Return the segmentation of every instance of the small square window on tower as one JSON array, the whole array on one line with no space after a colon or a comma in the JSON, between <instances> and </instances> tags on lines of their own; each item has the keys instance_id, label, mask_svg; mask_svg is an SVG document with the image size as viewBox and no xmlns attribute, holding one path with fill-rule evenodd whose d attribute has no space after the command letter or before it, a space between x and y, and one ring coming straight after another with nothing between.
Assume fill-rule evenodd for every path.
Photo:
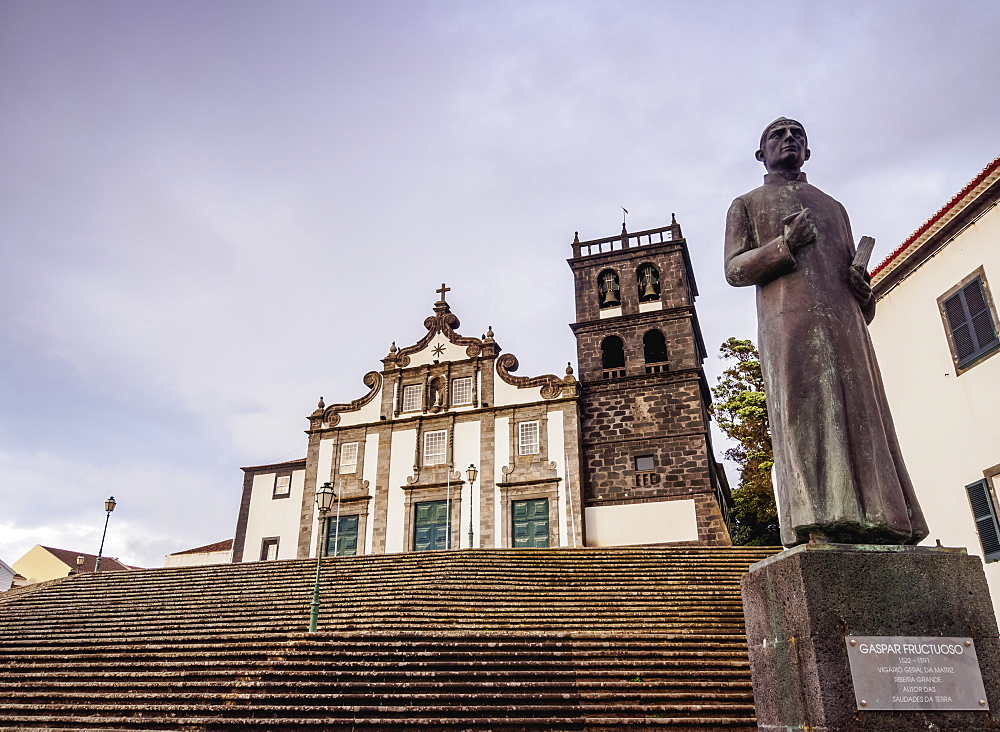
<instances>
[{"instance_id":1,"label":"small square window on tower","mask_svg":"<svg viewBox=\"0 0 1000 732\"><path fill-rule=\"evenodd\" d=\"M339 471L342 474L351 474L355 473L357 469L358 449L358 442L346 443L341 446L340 456Z\"/></svg>"},{"instance_id":2,"label":"small square window on tower","mask_svg":"<svg viewBox=\"0 0 1000 732\"><path fill-rule=\"evenodd\" d=\"M647 472L655 470L655 460L653 455L643 455L634 457L635 470L639 472Z\"/></svg>"},{"instance_id":3,"label":"small square window on tower","mask_svg":"<svg viewBox=\"0 0 1000 732\"><path fill-rule=\"evenodd\" d=\"M447 430L441 430L439 431L432 431L424 433L424 465L435 465L447 463Z\"/></svg>"},{"instance_id":4,"label":"small square window on tower","mask_svg":"<svg viewBox=\"0 0 1000 732\"><path fill-rule=\"evenodd\" d=\"M473 377L463 377L452 380L452 406L468 405L473 403Z\"/></svg>"},{"instance_id":5,"label":"small square window on tower","mask_svg":"<svg viewBox=\"0 0 1000 732\"><path fill-rule=\"evenodd\" d=\"M413 411L420 410L422 406L422 385L416 384L412 385L404 386L402 392L402 400L401 411Z\"/></svg>"},{"instance_id":6,"label":"small square window on tower","mask_svg":"<svg viewBox=\"0 0 1000 732\"><path fill-rule=\"evenodd\" d=\"M272 498L282 498L287 497L290 493L290 480L291 476L286 475L284 476L276 476Z\"/></svg>"},{"instance_id":7,"label":"small square window on tower","mask_svg":"<svg viewBox=\"0 0 1000 732\"><path fill-rule=\"evenodd\" d=\"M539 438L539 422L535 421L531 422L523 422L518 425L519 432L518 451L518 455L531 455L540 453Z\"/></svg>"}]
</instances>

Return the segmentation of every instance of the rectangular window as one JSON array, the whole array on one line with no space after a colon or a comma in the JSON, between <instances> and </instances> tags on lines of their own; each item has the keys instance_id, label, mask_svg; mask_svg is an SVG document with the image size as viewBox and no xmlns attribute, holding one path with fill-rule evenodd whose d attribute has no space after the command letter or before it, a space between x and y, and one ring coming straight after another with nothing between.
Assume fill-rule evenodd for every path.
<instances>
[{"instance_id":1,"label":"rectangular window","mask_svg":"<svg viewBox=\"0 0 1000 732\"><path fill-rule=\"evenodd\" d=\"M997 514L996 506L986 480L980 480L966 487L984 556L985 562L990 562L1000 560L1000 525Z\"/></svg>"},{"instance_id":2,"label":"rectangular window","mask_svg":"<svg viewBox=\"0 0 1000 732\"><path fill-rule=\"evenodd\" d=\"M539 422L523 422L518 425L519 431L518 455L530 455L539 453Z\"/></svg>"},{"instance_id":3,"label":"rectangular window","mask_svg":"<svg viewBox=\"0 0 1000 732\"><path fill-rule=\"evenodd\" d=\"M276 476L272 498L284 498L290 496L290 482L291 476L286 475L284 476Z\"/></svg>"},{"instance_id":4,"label":"rectangular window","mask_svg":"<svg viewBox=\"0 0 1000 732\"><path fill-rule=\"evenodd\" d=\"M646 472L655 470L655 461L653 455L644 455L634 457L635 469L637 471Z\"/></svg>"},{"instance_id":5,"label":"rectangular window","mask_svg":"<svg viewBox=\"0 0 1000 732\"><path fill-rule=\"evenodd\" d=\"M964 368L980 357L997 349L1000 345L995 318L988 300L983 278L976 276L943 300L942 307L950 337L950 343L958 368Z\"/></svg>"},{"instance_id":6,"label":"rectangular window","mask_svg":"<svg viewBox=\"0 0 1000 732\"><path fill-rule=\"evenodd\" d=\"M424 465L435 465L447 463L447 430L441 430L439 431L432 431L424 433Z\"/></svg>"},{"instance_id":7,"label":"rectangular window","mask_svg":"<svg viewBox=\"0 0 1000 732\"><path fill-rule=\"evenodd\" d=\"M473 377L464 377L456 379L452 382L452 405L455 406L473 404Z\"/></svg>"},{"instance_id":8,"label":"rectangular window","mask_svg":"<svg viewBox=\"0 0 1000 732\"><path fill-rule=\"evenodd\" d=\"M267 561L276 560L278 556L279 537L271 537L262 539L260 561Z\"/></svg>"},{"instance_id":9,"label":"rectangular window","mask_svg":"<svg viewBox=\"0 0 1000 732\"><path fill-rule=\"evenodd\" d=\"M403 386L402 397L402 402L401 411L413 411L420 410L422 406L422 384Z\"/></svg>"},{"instance_id":10,"label":"rectangular window","mask_svg":"<svg viewBox=\"0 0 1000 732\"><path fill-rule=\"evenodd\" d=\"M358 443L346 443L341 446L339 470L340 474L350 474L355 473L357 469L358 447Z\"/></svg>"}]
</instances>

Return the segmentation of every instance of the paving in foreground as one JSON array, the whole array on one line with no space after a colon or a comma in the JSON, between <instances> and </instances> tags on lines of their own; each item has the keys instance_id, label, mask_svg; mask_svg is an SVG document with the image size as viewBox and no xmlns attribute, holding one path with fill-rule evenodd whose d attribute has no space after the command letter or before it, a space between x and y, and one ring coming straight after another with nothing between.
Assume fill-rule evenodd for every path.
<instances>
[{"instance_id":1,"label":"paving in foreground","mask_svg":"<svg viewBox=\"0 0 1000 732\"><path fill-rule=\"evenodd\" d=\"M0 729L65 730L589 730L756 731L738 580L749 565L777 551L769 548L646 547L568 550L469 550L324 559L319 633L306 633L316 561L300 560L134 571L72 577L0 595Z\"/></svg>"}]
</instances>

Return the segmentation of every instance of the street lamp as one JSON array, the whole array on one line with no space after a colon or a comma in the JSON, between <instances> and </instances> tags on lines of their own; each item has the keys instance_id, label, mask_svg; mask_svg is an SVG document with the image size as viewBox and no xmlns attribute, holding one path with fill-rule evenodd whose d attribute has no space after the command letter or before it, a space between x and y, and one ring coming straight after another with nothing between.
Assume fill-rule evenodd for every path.
<instances>
[{"instance_id":1,"label":"street lamp","mask_svg":"<svg viewBox=\"0 0 1000 732\"><path fill-rule=\"evenodd\" d=\"M473 541L474 537L473 526L473 485L478 475L478 469L471 463L467 471L467 476L470 486L470 492L469 505L470 509L469 532L469 549L473 548Z\"/></svg>"},{"instance_id":2,"label":"street lamp","mask_svg":"<svg viewBox=\"0 0 1000 732\"><path fill-rule=\"evenodd\" d=\"M320 601L320 590L321 560L325 554L325 544L328 515L336 498L336 494L330 483L326 482L316 493L316 504L320 513L319 532L317 543L317 560L314 590L311 605L309 632L314 634L317 630Z\"/></svg>"},{"instance_id":3,"label":"street lamp","mask_svg":"<svg viewBox=\"0 0 1000 732\"><path fill-rule=\"evenodd\" d=\"M95 565L95 573L99 572L102 559L103 548L106 536L110 515L117 503L112 495L110 498L105 501L106 519L104 530L98 556Z\"/></svg>"}]
</instances>

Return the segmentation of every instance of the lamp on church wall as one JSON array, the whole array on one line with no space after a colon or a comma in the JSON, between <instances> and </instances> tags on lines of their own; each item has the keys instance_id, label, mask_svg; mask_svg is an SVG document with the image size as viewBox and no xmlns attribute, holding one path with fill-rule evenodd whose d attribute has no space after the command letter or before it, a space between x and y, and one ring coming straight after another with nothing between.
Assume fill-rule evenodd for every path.
<instances>
[{"instance_id":1,"label":"lamp on church wall","mask_svg":"<svg viewBox=\"0 0 1000 732\"><path fill-rule=\"evenodd\" d=\"M337 496L330 483L326 482L316 493L315 500L320 514L316 553L317 557L316 571L313 596L311 604L309 632L314 634L317 630L320 602L320 591L321 561L325 553L326 532L329 513Z\"/></svg>"},{"instance_id":2,"label":"lamp on church wall","mask_svg":"<svg viewBox=\"0 0 1000 732\"><path fill-rule=\"evenodd\" d=\"M105 542L109 519L111 513L115 508L116 502L113 496L105 501L106 519L104 530L102 535L102 539L98 555L96 561L94 573L99 572L102 560L103 548Z\"/></svg>"},{"instance_id":3,"label":"lamp on church wall","mask_svg":"<svg viewBox=\"0 0 1000 732\"><path fill-rule=\"evenodd\" d=\"M469 539L469 549L473 548L474 533L473 526L473 486L478 474L477 468L471 463L467 471L467 478L470 485L469 510L470 510L469 529L468 537Z\"/></svg>"}]
</instances>

